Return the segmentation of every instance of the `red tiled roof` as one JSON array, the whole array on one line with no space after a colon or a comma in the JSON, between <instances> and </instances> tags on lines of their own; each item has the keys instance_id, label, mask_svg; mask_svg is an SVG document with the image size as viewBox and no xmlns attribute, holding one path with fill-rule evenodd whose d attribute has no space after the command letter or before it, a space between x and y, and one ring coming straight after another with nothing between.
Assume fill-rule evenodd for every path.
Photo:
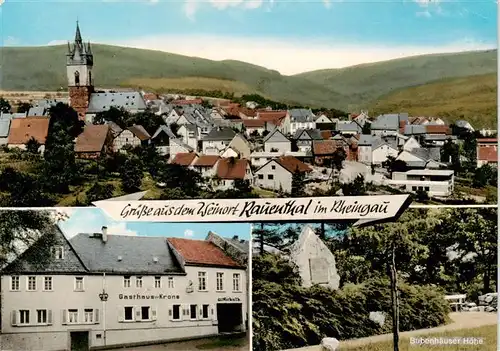
<instances>
[{"instance_id":1,"label":"red tiled roof","mask_svg":"<svg viewBox=\"0 0 500 351\"><path fill-rule=\"evenodd\" d=\"M264 128L266 122L262 120L256 119L243 119L242 121L244 126L248 128Z\"/></svg>"},{"instance_id":2,"label":"red tiled roof","mask_svg":"<svg viewBox=\"0 0 500 351\"><path fill-rule=\"evenodd\" d=\"M288 112L286 111L260 111L262 112L258 112L258 119L262 120L266 122L270 122L277 126L280 126L283 122Z\"/></svg>"},{"instance_id":3,"label":"red tiled roof","mask_svg":"<svg viewBox=\"0 0 500 351\"><path fill-rule=\"evenodd\" d=\"M478 144L483 143L489 143L498 144L498 139L496 138L478 138L477 141Z\"/></svg>"},{"instance_id":4,"label":"red tiled roof","mask_svg":"<svg viewBox=\"0 0 500 351\"><path fill-rule=\"evenodd\" d=\"M426 125L426 133L431 134L451 134L451 131L449 127L445 125Z\"/></svg>"},{"instance_id":5,"label":"red tiled roof","mask_svg":"<svg viewBox=\"0 0 500 351\"><path fill-rule=\"evenodd\" d=\"M276 160L281 166L282 166L290 172L293 173L297 171L302 172L310 172L312 171L311 167L292 156L283 156Z\"/></svg>"},{"instance_id":6,"label":"red tiled roof","mask_svg":"<svg viewBox=\"0 0 500 351\"><path fill-rule=\"evenodd\" d=\"M248 117L254 117L258 114L257 113L255 110L243 107L242 106L239 110L241 114L242 114Z\"/></svg>"},{"instance_id":7,"label":"red tiled roof","mask_svg":"<svg viewBox=\"0 0 500 351\"><path fill-rule=\"evenodd\" d=\"M189 166L194 161L197 156L196 153L192 152L188 152L190 153L177 153L172 161L172 163L184 166Z\"/></svg>"},{"instance_id":8,"label":"red tiled roof","mask_svg":"<svg viewBox=\"0 0 500 351\"><path fill-rule=\"evenodd\" d=\"M313 141L313 154L318 156L325 155L331 155L339 148L343 148L343 144L339 141L335 140L324 140L322 141Z\"/></svg>"},{"instance_id":9,"label":"red tiled roof","mask_svg":"<svg viewBox=\"0 0 500 351\"><path fill-rule=\"evenodd\" d=\"M327 130L323 131L319 132L324 140L329 140L333 135L333 131Z\"/></svg>"},{"instance_id":10,"label":"red tiled roof","mask_svg":"<svg viewBox=\"0 0 500 351\"><path fill-rule=\"evenodd\" d=\"M146 95L145 93L143 97L144 99L145 100L156 100L158 99L158 95L151 93L146 93Z\"/></svg>"},{"instance_id":11,"label":"red tiled roof","mask_svg":"<svg viewBox=\"0 0 500 351\"><path fill-rule=\"evenodd\" d=\"M110 130L109 125L86 125L83 131L77 138L75 145L75 152L79 153L92 152L98 152L102 151Z\"/></svg>"},{"instance_id":12,"label":"red tiled roof","mask_svg":"<svg viewBox=\"0 0 500 351\"><path fill-rule=\"evenodd\" d=\"M131 132L138 138L142 141L145 141L151 139L151 137L147 131L145 130L143 126L139 125L134 125L130 127L127 129Z\"/></svg>"},{"instance_id":13,"label":"red tiled roof","mask_svg":"<svg viewBox=\"0 0 500 351\"><path fill-rule=\"evenodd\" d=\"M237 159L223 158L218 161L217 166L217 177L221 179L233 180L238 179L244 179L248 165L248 161L245 159Z\"/></svg>"},{"instance_id":14,"label":"red tiled roof","mask_svg":"<svg viewBox=\"0 0 500 351\"><path fill-rule=\"evenodd\" d=\"M11 122L8 140L8 144L26 144L32 137L40 144L44 145L47 137L49 126L49 118L45 117L28 117L24 118L14 118Z\"/></svg>"},{"instance_id":15,"label":"red tiled roof","mask_svg":"<svg viewBox=\"0 0 500 351\"><path fill-rule=\"evenodd\" d=\"M219 156L215 155L201 155L195 162L193 165L193 167L211 167L215 165L219 159Z\"/></svg>"},{"instance_id":16,"label":"red tiled roof","mask_svg":"<svg viewBox=\"0 0 500 351\"><path fill-rule=\"evenodd\" d=\"M172 104L175 105L185 105L196 104L200 104L204 101L201 99L194 99L190 100L176 100L172 101Z\"/></svg>"},{"instance_id":17,"label":"red tiled roof","mask_svg":"<svg viewBox=\"0 0 500 351\"><path fill-rule=\"evenodd\" d=\"M485 146L487 147L482 147L478 148L478 157L477 155L478 160L490 162L494 163L498 163L498 150L496 146Z\"/></svg>"},{"instance_id":18,"label":"red tiled roof","mask_svg":"<svg viewBox=\"0 0 500 351\"><path fill-rule=\"evenodd\" d=\"M168 243L184 258L186 264L201 265L226 266L229 267L240 267L240 265L224 253L221 249L211 242L199 240L195 240L180 238L167 238Z\"/></svg>"}]
</instances>

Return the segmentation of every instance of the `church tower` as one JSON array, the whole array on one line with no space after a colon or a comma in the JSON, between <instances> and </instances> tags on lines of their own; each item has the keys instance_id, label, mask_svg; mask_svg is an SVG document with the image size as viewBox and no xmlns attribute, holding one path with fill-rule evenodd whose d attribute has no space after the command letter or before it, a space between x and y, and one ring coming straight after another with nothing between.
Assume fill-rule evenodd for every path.
<instances>
[{"instance_id":1,"label":"church tower","mask_svg":"<svg viewBox=\"0 0 500 351\"><path fill-rule=\"evenodd\" d=\"M83 43L78 22L77 23L74 43L71 45L68 41L67 66L67 74L70 105L74 110L78 112L79 118L83 120L85 119L85 114L88 108L91 94L94 92L92 71L93 67L93 56L90 43Z\"/></svg>"}]
</instances>

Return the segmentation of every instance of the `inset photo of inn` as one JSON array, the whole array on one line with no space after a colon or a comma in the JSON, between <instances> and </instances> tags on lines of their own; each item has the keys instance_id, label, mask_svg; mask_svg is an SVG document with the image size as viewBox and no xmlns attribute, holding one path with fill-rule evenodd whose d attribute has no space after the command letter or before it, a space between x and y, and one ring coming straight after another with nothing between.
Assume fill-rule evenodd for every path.
<instances>
[{"instance_id":1,"label":"inset photo of inn","mask_svg":"<svg viewBox=\"0 0 500 351\"><path fill-rule=\"evenodd\" d=\"M410 209L392 223L370 224L363 227L339 223L265 223L253 225L252 234L253 248L252 267L252 351L353 351L444 350L455 351L471 349L485 351L497 350L498 287L498 239L497 208L486 208L450 208Z\"/></svg>"},{"instance_id":2,"label":"inset photo of inn","mask_svg":"<svg viewBox=\"0 0 500 351\"><path fill-rule=\"evenodd\" d=\"M183 223L115 222L97 208L72 209L0 211L1 322L0 343L2 350L44 351L67 350L77 351L116 348L124 350L218 350L249 351L247 335L249 313L247 264L249 251L250 223Z\"/></svg>"}]
</instances>

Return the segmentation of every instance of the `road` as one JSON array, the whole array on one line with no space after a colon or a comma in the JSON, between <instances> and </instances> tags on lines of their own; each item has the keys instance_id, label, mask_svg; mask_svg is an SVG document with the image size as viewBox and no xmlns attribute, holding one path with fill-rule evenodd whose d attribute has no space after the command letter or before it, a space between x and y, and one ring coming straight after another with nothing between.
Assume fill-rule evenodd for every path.
<instances>
[{"instance_id":1,"label":"road","mask_svg":"<svg viewBox=\"0 0 500 351\"><path fill-rule=\"evenodd\" d=\"M123 348L117 349L123 351L198 351L202 350L227 351L249 351L249 343L247 338L233 339L242 342L234 342L227 346L219 342L215 337L210 339L202 339L190 341L170 343L166 344L146 346L127 348Z\"/></svg>"}]
</instances>

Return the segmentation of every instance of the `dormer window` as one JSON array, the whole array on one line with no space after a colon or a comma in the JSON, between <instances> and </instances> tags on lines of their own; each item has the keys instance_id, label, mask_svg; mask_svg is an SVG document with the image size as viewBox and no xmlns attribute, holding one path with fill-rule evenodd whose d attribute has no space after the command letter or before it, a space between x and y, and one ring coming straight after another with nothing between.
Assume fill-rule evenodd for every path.
<instances>
[{"instance_id":1,"label":"dormer window","mask_svg":"<svg viewBox=\"0 0 500 351\"><path fill-rule=\"evenodd\" d=\"M81 85L80 84L80 75L78 71L77 70L74 74L75 84L77 86Z\"/></svg>"},{"instance_id":2,"label":"dormer window","mask_svg":"<svg viewBox=\"0 0 500 351\"><path fill-rule=\"evenodd\" d=\"M56 260L60 260L64 259L64 247L62 246L57 246L53 248L53 253L54 257Z\"/></svg>"}]
</instances>

